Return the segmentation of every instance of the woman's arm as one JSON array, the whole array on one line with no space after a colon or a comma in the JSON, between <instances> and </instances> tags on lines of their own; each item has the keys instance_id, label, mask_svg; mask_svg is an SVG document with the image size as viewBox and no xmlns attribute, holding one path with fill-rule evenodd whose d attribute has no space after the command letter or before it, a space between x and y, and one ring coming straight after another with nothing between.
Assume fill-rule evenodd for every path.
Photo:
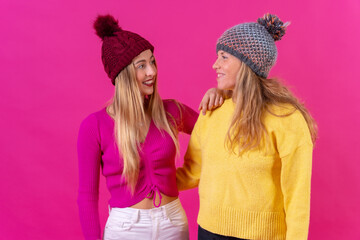
<instances>
[{"instance_id":1,"label":"woman's arm","mask_svg":"<svg viewBox=\"0 0 360 240\"><path fill-rule=\"evenodd\" d=\"M281 178L281 185L284 198L284 204L287 228L286 239L301 239L306 240L308 237L308 233L310 214L310 194L311 180L312 158L312 145L306 144L298 147L291 153L281 159L282 163Z\"/></svg>"},{"instance_id":2,"label":"woman's arm","mask_svg":"<svg viewBox=\"0 0 360 240\"><path fill-rule=\"evenodd\" d=\"M95 115L91 115L83 121L80 127L79 132L77 145L78 155L79 179L78 201L79 215L83 233L86 240L90 240L101 239L101 233L98 209L99 185L99 178L101 157L100 142L98 123Z\"/></svg>"},{"instance_id":3,"label":"woman's arm","mask_svg":"<svg viewBox=\"0 0 360 240\"><path fill-rule=\"evenodd\" d=\"M201 124L199 120L202 116L200 115L198 119L192 132L187 150L186 154L185 154L183 167L177 169L176 175L177 181L177 185L179 190L184 190L196 187L198 186L200 177L201 169L201 144L199 134L199 128Z\"/></svg>"},{"instance_id":4,"label":"woman's arm","mask_svg":"<svg viewBox=\"0 0 360 240\"><path fill-rule=\"evenodd\" d=\"M283 195L284 207L287 228L286 239L307 239L308 233L310 214L310 190L311 184L312 156L313 146L309 130L305 120L300 112L297 111L287 117L281 118L282 122L276 138L278 145L278 149L282 164L281 169L281 187Z\"/></svg>"}]
</instances>

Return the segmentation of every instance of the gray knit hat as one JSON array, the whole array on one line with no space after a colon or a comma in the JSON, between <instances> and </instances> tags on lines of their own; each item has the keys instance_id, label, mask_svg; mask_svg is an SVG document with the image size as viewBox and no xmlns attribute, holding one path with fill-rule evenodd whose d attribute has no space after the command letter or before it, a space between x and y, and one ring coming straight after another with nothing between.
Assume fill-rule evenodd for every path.
<instances>
[{"instance_id":1,"label":"gray knit hat","mask_svg":"<svg viewBox=\"0 0 360 240\"><path fill-rule=\"evenodd\" d=\"M277 49L274 41L280 40L284 34L289 23L283 23L277 16L269 14L265 14L263 18L259 18L255 24L254 22L239 24L225 31L219 39L217 40L216 51L222 50L231 54L239 59L250 67L259 77L267 78L269 72L276 62L277 56Z\"/></svg>"}]
</instances>

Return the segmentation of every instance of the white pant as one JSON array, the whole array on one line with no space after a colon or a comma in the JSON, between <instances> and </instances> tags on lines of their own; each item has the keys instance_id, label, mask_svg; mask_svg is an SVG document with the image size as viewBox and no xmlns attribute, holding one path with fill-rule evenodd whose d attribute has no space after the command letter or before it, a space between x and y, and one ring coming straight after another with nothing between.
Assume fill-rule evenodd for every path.
<instances>
[{"instance_id":1,"label":"white pant","mask_svg":"<svg viewBox=\"0 0 360 240\"><path fill-rule=\"evenodd\" d=\"M188 240L189 238L188 225L187 218L179 199L177 199L159 208L147 209L123 208L112 208L105 226L104 235L104 240L180 240Z\"/></svg>"}]
</instances>

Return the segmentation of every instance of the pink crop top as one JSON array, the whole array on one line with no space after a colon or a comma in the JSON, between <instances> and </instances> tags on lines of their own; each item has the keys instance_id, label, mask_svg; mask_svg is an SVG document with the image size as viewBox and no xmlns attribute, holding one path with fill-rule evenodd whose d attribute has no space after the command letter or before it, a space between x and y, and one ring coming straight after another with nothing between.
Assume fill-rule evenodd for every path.
<instances>
[{"instance_id":1,"label":"pink crop top","mask_svg":"<svg viewBox=\"0 0 360 240\"><path fill-rule=\"evenodd\" d=\"M114 137L114 121L107 113L105 108L90 115L81 123L78 138L79 183L78 202L80 219L85 239L89 240L101 238L98 208L99 180L100 167L101 165L103 175L106 179L107 187L111 195L109 202L110 207L116 207L121 208L131 206L139 202L148 196L156 198L160 192L171 197L175 197L179 195L176 183L176 172L175 163L176 149L171 137L163 130L163 135L151 120L148 133L145 140L141 145L140 158L140 168L137 185L133 197L130 193L122 177L123 164L118 152ZM198 115L195 111L185 105L181 105L181 111L173 100L163 100L164 104L165 110L173 116L175 120L179 131L190 134L197 119ZM169 118L170 123L173 121Z\"/></svg>"}]
</instances>

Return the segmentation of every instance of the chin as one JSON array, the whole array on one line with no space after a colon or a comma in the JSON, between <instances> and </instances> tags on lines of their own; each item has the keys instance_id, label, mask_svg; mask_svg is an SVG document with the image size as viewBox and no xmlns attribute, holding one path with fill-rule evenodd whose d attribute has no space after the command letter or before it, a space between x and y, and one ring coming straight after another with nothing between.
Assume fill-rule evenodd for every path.
<instances>
[{"instance_id":1,"label":"chin","mask_svg":"<svg viewBox=\"0 0 360 240\"><path fill-rule=\"evenodd\" d=\"M152 95L154 92L153 88L152 90L149 90L141 91L141 94L144 96L148 95Z\"/></svg>"},{"instance_id":2,"label":"chin","mask_svg":"<svg viewBox=\"0 0 360 240\"><path fill-rule=\"evenodd\" d=\"M224 86L220 83L217 85L217 88L220 90L226 90Z\"/></svg>"},{"instance_id":3,"label":"chin","mask_svg":"<svg viewBox=\"0 0 360 240\"><path fill-rule=\"evenodd\" d=\"M223 85L225 84L218 83L217 88L220 90L224 90L222 91L229 90L233 90L235 86L229 85L230 84L226 85Z\"/></svg>"},{"instance_id":4,"label":"chin","mask_svg":"<svg viewBox=\"0 0 360 240\"><path fill-rule=\"evenodd\" d=\"M153 94L155 92L153 91L149 91L145 94L147 95L148 95L148 96Z\"/></svg>"}]
</instances>

